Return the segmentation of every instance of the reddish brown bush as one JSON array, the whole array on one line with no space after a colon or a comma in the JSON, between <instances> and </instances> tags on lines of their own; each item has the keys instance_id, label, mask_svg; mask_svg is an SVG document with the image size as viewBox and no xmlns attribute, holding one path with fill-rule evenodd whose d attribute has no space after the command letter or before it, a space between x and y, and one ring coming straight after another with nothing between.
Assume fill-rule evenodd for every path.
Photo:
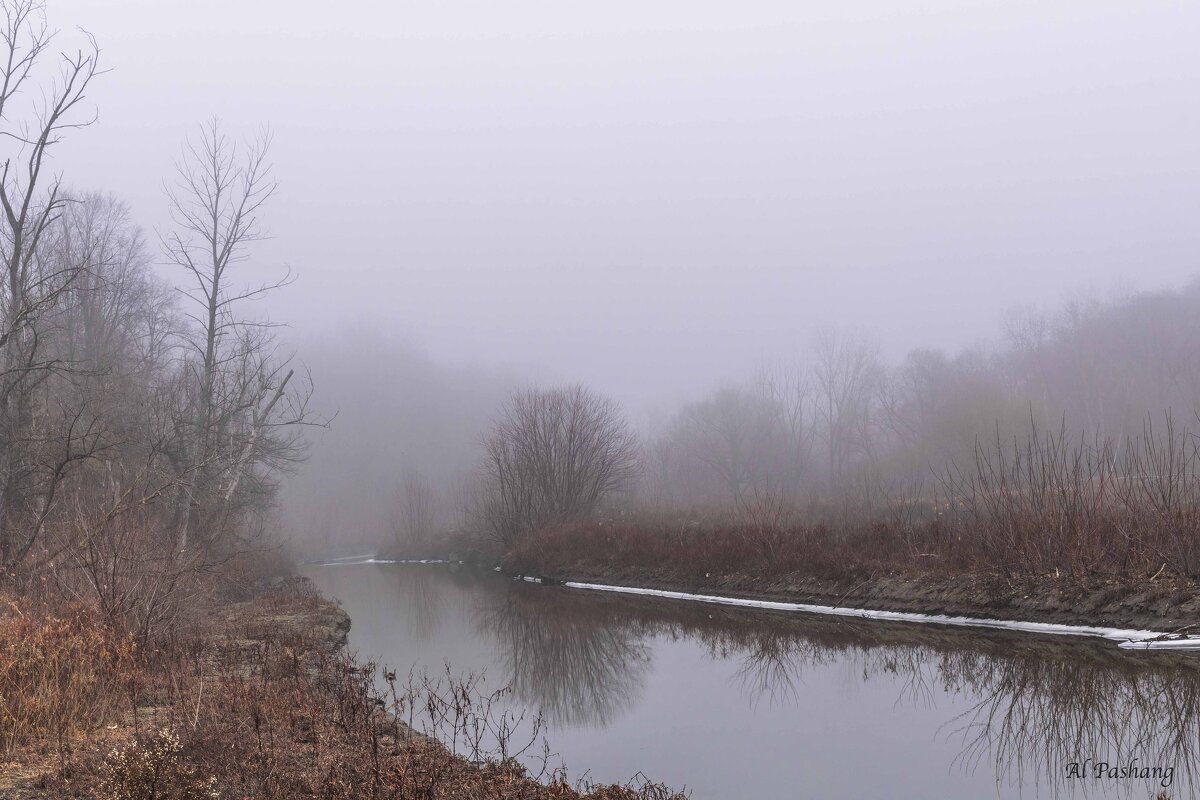
<instances>
[{"instance_id":1,"label":"reddish brown bush","mask_svg":"<svg viewBox=\"0 0 1200 800\"><path fill-rule=\"evenodd\" d=\"M1109 442L1073 441L1064 432L980 448L970 469L952 469L940 483L942 498L903 500L882 511L820 516L820 521L808 521L800 511L762 513L754 508L730 515L693 519L653 516L583 522L546 528L520 538L507 554L507 565L514 570L554 575L625 575L687 580L734 574L768 577L794 573L817 578L858 579L889 574L958 575L969 573L1012 577L1050 575L1080 582L1098 576L1133 580L1162 572L1188 581L1200 577L1200 439L1169 424L1163 432L1150 429L1118 450Z\"/></svg>"},{"instance_id":2,"label":"reddish brown bush","mask_svg":"<svg viewBox=\"0 0 1200 800\"><path fill-rule=\"evenodd\" d=\"M121 703L123 682L134 666L134 649L129 638L113 634L82 606L69 606L55 613L31 615L12 598L0 599L0 754L30 739L47 738L55 742L61 751L67 749L74 734L88 730L104 722Z\"/></svg>"},{"instance_id":3,"label":"reddish brown bush","mask_svg":"<svg viewBox=\"0 0 1200 800\"><path fill-rule=\"evenodd\" d=\"M929 568L934 554L940 569L966 569L971 562L964 548L952 546L940 522L909 530L884 522L837 529L822 525L796 525L772 528L716 522L682 524L596 521L555 527L523 538L506 558L507 566L517 571L560 576L627 573L638 570L698 581L714 575L755 574L765 577L796 573L831 579L856 578Z\"/></svg>"}]
</instances>

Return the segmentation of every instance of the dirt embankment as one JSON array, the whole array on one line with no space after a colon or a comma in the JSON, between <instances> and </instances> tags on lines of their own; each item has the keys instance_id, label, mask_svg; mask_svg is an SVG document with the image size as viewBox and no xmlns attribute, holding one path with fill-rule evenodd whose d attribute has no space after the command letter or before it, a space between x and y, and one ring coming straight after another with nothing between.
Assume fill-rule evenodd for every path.
<instances>
[{"instance_id":1,"label":"dirt embankment","mask_svg":"<svg viewBox=\"0 0 1200 800\"><path fill-rule=\"evenodd\" d=\"M316 596L301 603L265 604L254 600L230 605L219 614L218 633L213 643L214 647L254 648L265 642L282 641L297 641L322 652L333 653L345 647L351 624L350 616L336 603ZM296 578L296 582L307 584L306 579Z\"/></svg>"},{"instance_id":2,"label":"dirt embankment","mask_svg":"<svg viewBox=\"0 0 1200 800\"><path fill-rule=\"evenodd\" d=\"M883 575L860 580L838 581L797 574L764 576L740 573L709 574L701 578L680 575L667 568L639 568L611 569L572 564L544 576L557 581L566 580L746 598L903 612L1165 631L1200 630L1200 585L1162 577L1137 584L1113 580L1076 581L1053 575L1013 579L983 575L966 575L949 578L917 575Z\"/></svg>"}]
</instances>

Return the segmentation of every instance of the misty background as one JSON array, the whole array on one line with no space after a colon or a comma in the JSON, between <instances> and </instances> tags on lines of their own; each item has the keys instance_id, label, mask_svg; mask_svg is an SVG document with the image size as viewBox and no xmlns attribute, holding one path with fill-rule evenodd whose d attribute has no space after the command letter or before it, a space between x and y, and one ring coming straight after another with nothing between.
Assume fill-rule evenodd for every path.
<instances>
[{"instance_id":1,"label":"misty background","mask_svg":"<svg viewBox=\"0 0 1200 800\"><path fill-rule=\"evenodd\" d=\"M55 162L81 190L101 186L123 199L150 234L167 224L161 183L197 120L216 113L235 132L268 122L276 136L271 155L281 187L264 216L273 238L256 245L247 273L271 276L288 263L300 278L269 302L316 381L315 403L339 417L315 438L310 462L283 492L287 524L303 534L387 526L388 503L406 470L418 468L433 481L452 481L477 458L481 433L508 391L527 382L582 381L619 400L641 432L669 430L681 409L728 384L751 384L764 365L808 360L816 332L835 329L874 343L881 363L896 368L917 348L975 352L1007 346L1023 306L1050 309L1128 298L1136 290L1181 289L1196 272L1200 111L1192 100L1200 68L1195 51L1200 9L1178 4L1078 3L803 3L511 4L132 2L57 0L50 10L52 24L81 26L97 36L111 72L92 89L101 123L66 143ZM1111 351L1067 350L1061 363L1109 358Z\"/></svg>"}]
</instances>

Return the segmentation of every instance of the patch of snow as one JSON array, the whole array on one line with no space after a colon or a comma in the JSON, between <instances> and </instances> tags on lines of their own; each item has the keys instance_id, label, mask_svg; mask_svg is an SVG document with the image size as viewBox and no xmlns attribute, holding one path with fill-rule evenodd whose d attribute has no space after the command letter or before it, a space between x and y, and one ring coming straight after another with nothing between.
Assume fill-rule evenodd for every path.
<instances>
[{"instance_id":1,"label":"patch of snow","mask_svg":"<svg viewBox=\"0 0 1200 800\"><path fill-rule=\"evenodd\" d=\"M305 563L311 565L322 565L355 564L361 564L374 557L374 554L364 554L362 555L333 557L318 561L306 561Z\"/></svg>"},{"instance_id":2,"label":"patch of snow","mask_svg":"<svg viewBox=\"0 0 1200 800\"><path fill-rule=\"evenodd\" d=\"M906 612L883 611L836 606L758 600L672 591L567 581L563 585L571 588L650 596L740 607L819 614L877 620L1010 630L1030 633L1097 637L1116 642L1121 648L1153 650L1200 650L1200 636L1178 636L1155 631L1003 620Z\"/></svg>"},{"instance_id":3,"label":"patch of snow","mask_svg":"<svg viewBox=\"0 0 1200 800\"><path fill-rule=\"evenodd\" d=\"M329 566L379 564L389 565L394 564L440 564L463 563L437 559L384 559L378 558L372 555L352 557L355 560L345 559L333 559L321 562L305 562L313 566Z\"/></svg>"}]
</instances>

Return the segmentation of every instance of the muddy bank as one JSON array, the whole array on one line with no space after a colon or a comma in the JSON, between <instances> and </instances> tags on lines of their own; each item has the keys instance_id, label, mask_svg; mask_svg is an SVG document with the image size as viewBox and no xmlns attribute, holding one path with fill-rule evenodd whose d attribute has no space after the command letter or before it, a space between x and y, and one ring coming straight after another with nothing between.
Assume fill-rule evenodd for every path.
<instances>
[{"instance_id":1,"label":"muddy bank","mask_svg":"<svg viewBox=\"0 0 1200 800\"><path fill-rule=\"evenodd\" d=\"M276 604L255 600L234 603L221 610L212 643L214 647L252 648L271 641L294 641L314 650L332 654L345 647L352 622L348 614L337 603L316 594L307 578L291 577L276 581L271 591L279 594L282 599ZM293 601L287 592L299 588L312 594L302 603Z\"/></svg>"},{"instance_id":2,"label":"muddy bank","mask_svg":"<svg viewBox=\"0 0 1200 800\"><path fill-rule=\"evenodd\" d=\"M1200 585L1162 578L1136 586L1110 580L1079 583L1050 575L1016 580L990 576L971 575L952 577L886 575L858 581L836 581L795 574L764 577L738 573L712 574L700 579L681 576L665 568L607 569L577 564L544 575L555 582L575 581L752 599L924 614L1175 632L1200 632Z\"/></svg>"}]
</instances>

